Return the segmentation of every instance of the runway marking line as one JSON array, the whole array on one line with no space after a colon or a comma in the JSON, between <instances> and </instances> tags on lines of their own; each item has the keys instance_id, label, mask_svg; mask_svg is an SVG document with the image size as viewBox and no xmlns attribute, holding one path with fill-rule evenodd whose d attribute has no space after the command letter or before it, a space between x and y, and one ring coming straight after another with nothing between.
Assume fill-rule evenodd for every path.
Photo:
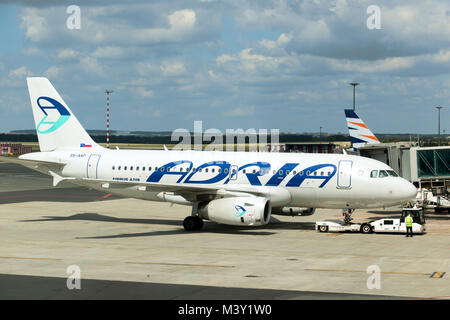
<instances>
[{"instance_id":1,"label":"runway marking line","mask_svg":"<svg viewBox=\"0 0 450 320\"><path fill-rule=\"evenodd\" d=\"M37 260L54 261L62 261L62 259L54 258L48 258L30 257L12 257L0 256L0 259L9 259L26 260Z\"/></svg>"},{"instance_id":2,"label":"runway marking line","mask_svg":"<svg viewBox=\"0 0 450 320\"><path fill-rule=\"evenodd\" d=\"M130 264L147 265L145 264L154 265L160 265L179 266L199 267L204 267L223 268L233 268L236 266L224 265L215 265L195 264L188 264L174 263L170 263L150 262L126 262L126 263Z\"/></svg>"},{"instance_id":3,"label":"runway marking line","mask_svg":"<svg viewBox=\"0 0 450 320\"><path fill-rule=\"evenodd\" d=\"M445 274L445 272L433 272L430 277L431 278L443 278Z\"/></svg>"},{"instance_id":4,"label":"runway marking line","mask_svg":"<svg viewBox=\"0 0 450 320\"><path fill-rule=\"evenodd\" d=\"M310 271L329 272L335 272L354 273L367 273L366 271L358 270L346 270L328 269L303 269L306 271ZM427 273L421 273L401 272L381 272L381 274L386 274L405 275L411 275L424 276L424 275L428 276L431 274Z\"/></svg>"}]
</instances>

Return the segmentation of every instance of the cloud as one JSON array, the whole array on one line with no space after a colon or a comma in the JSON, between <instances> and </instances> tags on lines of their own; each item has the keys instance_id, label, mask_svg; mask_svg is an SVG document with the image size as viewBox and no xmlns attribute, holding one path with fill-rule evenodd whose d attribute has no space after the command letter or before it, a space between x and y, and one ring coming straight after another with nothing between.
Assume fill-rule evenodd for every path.
<instances>
[{"instance_id":1,"label":"cloud","mask_svg":"<svg viewBox=\"0 0 450 320\"><path fill-rule=\"evenodd\" d=\"M105 70L104 66L100 63L99 63L97 59L92 57L85 57L80 60L80 65L83 70L87 73L89 73L99 75L105 75Z\"/></svg>"},{"instance_id":2,"label":"cloud","mask_svg":"<svg viewBox=\"0 0 450 320\"><path fill-rule=\"evenodd\" d=\"M229 112L225 112L224 115L230 117L239 117L246 116L254 114L255 108L254 106L249 106L247 107L238 107L234 108L230 111Z\"/></svg>"},{"instance_id":3,"label":"cloud","mask_svg":"<svg viewBox=\"0 0 450 320\"><path fill-rule=\"evenodd\" d=\"M44 72L45 77L52 79L54 79L56 78L60 75L61 71L61 67L52 66Z\"/></svg>"},{"instance_id":4,"label":"cloud","mask_svg":"<svg viewBox=\"0 0 450 320\"><path fill-rule=\"evenodd\" d=\"M108 46L104 47L100 47L95 50L92 54L93 57L98 58L118 58L122 57L126 54L126 50L120 47L114 46Z\"/></svg>"},{"instance_id":5,"label":"cloud","mask_svg":"<svg viewBox=\"0 0 450 320\"><path fill-rule=\"evenodd\" d=\"M138 94L142 97L147 98L153 97L154 93L154 91L145 89L144 87L141 87L137 88L137 90Z\"/></svg>"},{"instance_id":6,"label":"cloud","mask_svg":"<svg viewBox=\"0 0 450 320\"><path fill-rule=\"evenodd\" d=\"M19 79L21 80L25 78L33 75L33 74L26 66L22 66L18 68L10 71L9 76L9 78L14 79Z\"/></svg>"},{"instance_id":7,"label":"cloud","mask_svg":"<svg viewBox=\"0 0 450 320\"><path fill-rule=\"evenodd\" d=\"M414 63L414 58L396 57L394 58L387 58L382 60L374 61L358 61L331 59L329 61L332 68L339 71L359 72L363 73L384 72L388 72L397 70L402 69L407 69L413 67Z\"/></svg>"},{"instance_id":8,"label":"cloud","mask_svg":"<svg viewBox=\"0 0 450 320\"><path fill-rule=\"evenodd\" d=\"M26 30L26 38L34 42L40 42L47 38L49 26L46 18L40 14L40 10L33 8L24 8L22 16L22 25Z\"/></svg>"},{"instance_id":9,"label":"cloud","mask_svg":"<svg viewBox=\"0 0 450 320\"><path fill-rule=\"evenodd\" d=\"M168 62L163 62L163 63L160 67L161 70L164 76L173 77L182 75L186 73L186 69L184 64L180 62L172 62L174 63Z\"/></svg>"},{"instance_id":10,"label":"cloud","mask_svg":"<svg viewBox=\"0 0 450 320\"><path fill-rule=\"evenodd\" d=\"M64 49L59 51L57 57L62 60L69 60L77 58L77 57L79 54L78 52L72 49Z\"/></svg>"},{"instance_id":11,"label":"cloud","mask_svg":"<svg viewBox=\"0 0 450 320\"><path fill-rule=\"evenodd\" d=\"M107 87L115 91L111 97L117 129L162 130L192 125L189 116L204 120L211 127L223 128L246 127L251 117L252 125L294 131L318 130L317 124L323 121L327 131L346 131L341 109L352 105L352 91L348 83L354 80L361 83L357 90L357 102L364 118L372 119L370 125L384 131L409 129L414 125L415 114L426 120L414 130L428 130L433 126L421 112L423 106L443 104L450 101L447 77L450 72L449 15L445 4L414 0L404 3L381 0L376 3L381 9L381 30L368 30L366 24L367 8L373 1L338 0L330 2L316 1L184 1L136 0L126 4L118 0L108 2L80 0L77 4L81 7L81 30L69 30L66 25L68 1L15 1L18 25L5 31L24 45L19 48L6 50L1 59L5 76L0 81L0 95L7 105L25 105L27 97L25 77L31 75L48 76L65 99L69 94L82 123L91 129L104 125L97 120L104 115L96 108L105 102L104 91ZM11 113L6 123L10 128L27 126ZM138 107L142 111L137 118L130 117L129 110ZM390 114L387 120L381 121L378 113ZM404 115L409 117L399 125L397 120Z\"/></svg>"}]
</instances>

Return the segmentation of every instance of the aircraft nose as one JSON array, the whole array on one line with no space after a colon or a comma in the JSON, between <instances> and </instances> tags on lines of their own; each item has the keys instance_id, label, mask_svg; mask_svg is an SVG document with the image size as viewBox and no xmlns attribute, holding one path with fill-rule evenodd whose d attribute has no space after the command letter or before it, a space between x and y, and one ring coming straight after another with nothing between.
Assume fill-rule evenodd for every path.
<instances>
[{"instance_id":1,"label":"aircraft nose","mask_svg":"<svg viewBox=\"0 0 450 320\"><path fill-rule=\"evenodd\" d=\"M398 191L400 197L406 201L411 200L415 198L417 194L417 189L413 184L406 180L403 180L401 185Z\"/></svg>"}]
</instances>

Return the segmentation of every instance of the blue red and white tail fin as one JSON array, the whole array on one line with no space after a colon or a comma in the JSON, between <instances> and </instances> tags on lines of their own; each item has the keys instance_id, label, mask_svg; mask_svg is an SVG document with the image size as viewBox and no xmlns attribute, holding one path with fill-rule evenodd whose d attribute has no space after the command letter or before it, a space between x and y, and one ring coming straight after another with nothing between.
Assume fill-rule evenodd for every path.
<instances>
[{"instance_id":1,"label":"blue red and white tail fin","mask_svg":"<svg viewBox=\"0 0 450 320\"><path fill-rule=\"evenodd\" d=\"M346 119L352 143L353 148L356 149L368 144L376 144L381 143L372 132L357 114L351 109L345 109Z\"/></svg>"},{"instance_id":2,"label":"blue red and white tail fin","mask_svg":"<svg viewBox=\"0 0 450 320\"><path fill-rule=\"evenodd\" d=\"M74 148L99 147L91 138L76 118L70 109L57 92L48 79L41 77L32 77L27 79L28 88L30 96L31 104L36 127L37 134L41 151L51 151L61 147Z\"/></svg>"}]
</instances>

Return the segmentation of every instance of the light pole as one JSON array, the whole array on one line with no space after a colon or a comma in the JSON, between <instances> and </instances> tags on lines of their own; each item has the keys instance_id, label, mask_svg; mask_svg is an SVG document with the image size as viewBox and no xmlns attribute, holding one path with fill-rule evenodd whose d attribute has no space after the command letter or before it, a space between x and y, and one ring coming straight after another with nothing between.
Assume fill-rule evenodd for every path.
<instances>
[{"instance_id":1,"label":"light pole","mask_svg":"<svg viewBox=\"0 0 450 320\"><path fill-rule=\"evenodd\" d=\"M110 149L109 142L109 94L113 92L112 90L106 90L105 92L107 95L107 123L106 140L106 148Z\"/></svg>"},{"instance_id":2,"label":"light pole","mask_svg":"<svg viewBox=\"0 0 450 320\"><path fill-rule=\"evenodd\" d=\"M440 146L441 145L440 140L440 110L444 107L440 106L437 106L436 109L438 109L438 146Z\"/></svg>"},{"instance_id":3,"label":"light pole","mask_svg":"<svg viewBox=\"0 0 450 320\"><path fill-rule=\"evenodd\" d=\"M356 82L353 82L349 84L353 86L353 111L355 111L355 95L356 97L355 90L356 86L360 84Z\"/></svg>"}]
</instances>

